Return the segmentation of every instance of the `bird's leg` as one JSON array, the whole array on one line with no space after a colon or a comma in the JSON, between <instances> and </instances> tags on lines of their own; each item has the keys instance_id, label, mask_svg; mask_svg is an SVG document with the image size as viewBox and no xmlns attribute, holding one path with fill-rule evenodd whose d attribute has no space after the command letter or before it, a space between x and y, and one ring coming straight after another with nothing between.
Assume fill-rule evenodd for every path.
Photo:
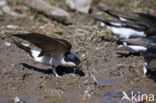
<instances>
[{"instance_id":1,"label":"bird's leg","mask_svg":"<svg viewBox=\"0 0 156 103\"><path fill-rule=\"evenodd\" d=\"M52 66L52 70L55 76L58 77L59 77L59 76L56 71L56 67L54 66Z\"/></svg>"},{"instance_id":2,"label":"bird's leg","mask_svg":"<svg viewBox=\"0 0 156 103\"><path fill-rule=\"evenodd\" d=\"M147 74L147 68L148 60L149 59L145 58L143 69L144 77L145 77L146 72Z\"/></svg>"}]
</instances>

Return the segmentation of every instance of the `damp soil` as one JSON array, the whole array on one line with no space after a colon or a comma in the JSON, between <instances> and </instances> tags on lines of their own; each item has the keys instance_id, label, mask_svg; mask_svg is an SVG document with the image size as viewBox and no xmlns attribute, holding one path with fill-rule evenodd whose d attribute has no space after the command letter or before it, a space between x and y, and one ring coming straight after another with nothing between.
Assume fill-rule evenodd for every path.
<instances>
[{"instance_id":1,"label":"damp soil","mask_svg":"<svg viewBox=\"0 0 156 103\"><path fill-rule=\"evenodd\" d=\"M14 98L19 98L21 103L131 103L128 101L121 101L122 96L124 91L129 95L133 91L138 93L156 94L156 78L154 77L155 73L153 72L148 75L147 74L144 78L142 69L143 63L143 57L138 55L130 54L126 51L117 50L116 48L118 47L117 43L113 42L104 41L102 37L108 38L112 36L111 32L104 27L99 27L99 22L95 22L92 18L87 15L71 11L68 10L68 9L61 0L55 1L52 0L51 3L64 8L70 13L73 24L68 26L63 25L46 17L39 13L37 13L33 10L25 10L21 12L27 15L25 18L9 17L11 16L5 14L0 17L1 22L0 23L0 103L14 103ZM76 54L80 57L81 61L81 65L75 68L57 67L57 71L60 76L58 78L54 76L49 66L47 66L34 62L30 56L25 52L14 45L6 46L5 43L11 41L12 39L11 35L17 33L26 33L29 32L35 32L44 34L48 36L62 38L71 42L72 46L72 52ZM104 0L102 1L105 5L109 5L110 7L125 10L137 11L141 12L145 11L156 15L156 11L155 11L156 4L154 0L145 1L141 3L138 7L132 8L132 6L127 4L130 0L123 3L114 2L113 0ZM100 11L96 7L98 0L94 0L92 7L92 11L97 13ZM12 3L10 0L9 6L16 6L19 8L24 5L15 0L16 3ZM8 25L16 26L16 28L8 28ZM29 42L23 41L27 44Z\"/></svg>"}]
</instances>

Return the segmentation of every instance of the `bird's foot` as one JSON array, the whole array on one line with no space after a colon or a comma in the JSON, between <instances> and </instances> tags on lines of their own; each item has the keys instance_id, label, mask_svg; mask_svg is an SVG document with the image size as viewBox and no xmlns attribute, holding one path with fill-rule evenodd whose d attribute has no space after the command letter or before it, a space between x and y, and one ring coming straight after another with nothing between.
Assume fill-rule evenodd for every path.
<instances>
[{"instance_id":1,"label":"bird's foot","mask_svg":"<svg viewBox=\"0 0 156 103\"><path fill-rule=\"evenodd\" d=\"M143 77L145 77L147 72L147 69L145 65L143 67Z\"/></svg>"},{"instance_id":2,"label":"bird's foot","mask_svg":"<svg viewBox=\"0 0 156 103\"><path fill-rule=\"evenodd\" d=\"M143 69L143 77L145 77L147 72L147 69L148 59L145 59Z\"/></svg>"},{"instance_id":3,"label":"bird's foot","mask_svg":"<svg viewBox=\"0 0 156 103\"><path fill-rule=\"evenodd\" d=\"M61 77L57 74L56 70L56 67L52 66L52 68L53 74L57 77Z\"/></svg>"}]
</instances>

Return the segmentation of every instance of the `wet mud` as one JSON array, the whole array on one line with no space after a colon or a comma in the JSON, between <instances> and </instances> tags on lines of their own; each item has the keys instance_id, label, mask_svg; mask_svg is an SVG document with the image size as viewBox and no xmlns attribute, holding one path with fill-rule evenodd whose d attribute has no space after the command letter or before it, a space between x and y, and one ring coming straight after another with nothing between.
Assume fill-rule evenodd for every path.
<instances>
[{"instance_id":1,"label":"wet mud","mask_svg":"<svg viewBox=\"0 0 156 103\"><path fill-rule=\"evenodd\" d=\"M0 17L1 20L0 25L0 92L0 103L14 103L15 99L20 99L20 103L131 103L126 100L121 101L124 90L131 97L131 91L138 93L156 94L156 83L155 72L153 71L148 75L144 77L142 69L143 63L143 57L136 55L129 55L129 52L117 50L118 45L114 42L109 42L105 41L100 37L109 37L112 35L111 32L104 27L102 28L99 27L99 23L95 21L87 15L70 11L72 18L73 25L66 26L56 22L46 17L41 14L33 15L34 11L24 11L28 16L24 18L20 18L10 17L7 15ZM28 32L36 32L44 34L48 36L62 38L72 43L72 51L79 56L82 62L81 65L76 68L58 67L57 71L60 77L56 78L53 74L49 66L47 66L34 62L30 56L24 51L12 44L10 46L6 46L5 43L7 41L11 41L12 39L11 35L15 33L25 33ZM139 11L148 10L155 15L156 13L154 9L156 6L153 2L153 8L152 8L147 7L143 8L143 4L139 7L135 9ZM104 0L103 3L110 4L114 9L115 7L125 9L122 5L118 7L115 2ZM95 3L92 8L92 12L99 12L96 8ZM7 25L13 25L17 28L8 28ZM57 0L58 5L63 5L59 0ZM97 35L97 30L101 32ZM27 44L29 42L23 41ZM152 0L149 2L152 3ZM19 5L18 3L15 5Z\"/></svg>"}]
</instances>

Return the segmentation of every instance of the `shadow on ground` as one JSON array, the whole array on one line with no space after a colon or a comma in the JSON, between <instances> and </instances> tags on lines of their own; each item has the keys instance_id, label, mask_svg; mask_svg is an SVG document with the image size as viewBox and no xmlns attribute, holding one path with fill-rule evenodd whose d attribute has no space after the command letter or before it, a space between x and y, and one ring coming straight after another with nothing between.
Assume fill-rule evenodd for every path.
<instances>
[{"instance_id":1,"label":"shadow on ground","mask_svg":"<svg viewBox=\"0 0 156 103\"><path fill-rule=\"evenodd\" d=\"M82 70L76 69L71 68L62 66L58 66L56 69L56 72L61 76L65 75L63 74L68 74L73 73L80 76L80 77L85 76L85 74ZM46 74L53 74L52 70L50 69L44 70L46 69L39 68L29 65L25 63L21 63L22 66L28 69L29 69L39 72Z\"/></svg>"}]
</instances>

